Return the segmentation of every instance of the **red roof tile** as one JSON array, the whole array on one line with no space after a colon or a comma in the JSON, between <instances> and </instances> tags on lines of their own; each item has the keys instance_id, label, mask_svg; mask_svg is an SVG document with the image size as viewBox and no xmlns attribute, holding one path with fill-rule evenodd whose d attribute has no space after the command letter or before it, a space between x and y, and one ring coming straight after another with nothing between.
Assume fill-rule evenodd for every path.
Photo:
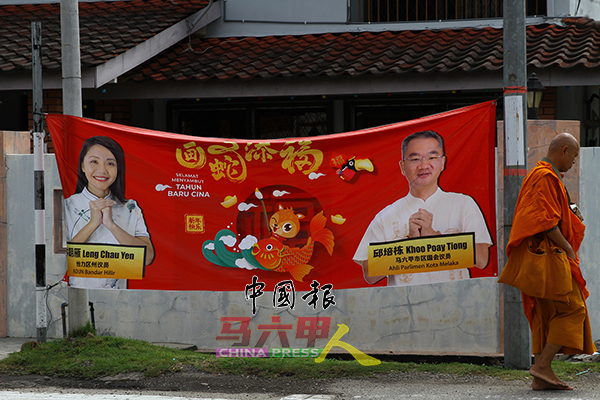
<instances>
[{"instance_id":1,"label":"red roof tile","mask_svg":"<svg viewBox=\"0 0 600 400\"><path fill-rule=\"evenodd\" d=\"M79 2L80 41L82 68L98 65L135 46L205 7L210 0L134 0L130 1L100 2ZM60 3L52 4L18 5L0 6L0 71L5 72L23 69L31 69L31 22L42 22L42 64L45 69L59 69L61 56L60 19Z\"/></svg>"},{"instance_id":2,"label":"red roof tile","mask_svg":"<svg viewBox=\"0 0 600 400\"><path fill-rule=\"evenodd\" d=\"M190 44L185 40L120 77L119 81L218 80L287 77L330 77L412 73L494 71L502 70L502 28L465 28L439 30L344 33L312 35L195 39ZM82 68L94 67L141 43L206 6L209 0L133 0L129 1L79 3ZM60 69L60 4L0 6L0 72L31 69L31 21L42 22L43 65L45 69ZM569 68L576 66L595 68L600 67L600 23L586 18L564 18L561 25L551 24L527 26L528 65L540 68L556 67Z\"/></svg>"},{"instance_id":3,"label":"red roof tile","mask_svg":"<svg viewBox=\"0 0 600 400\"><path fill-rule=\"evenodd\" d=\"M371 33L373 32L270 37L193 39L190 48L186 42L173 47L160 56L175 60L176 64L167 69L156 59L124 75L120 80L173 79L222 80L282 77L353 76L373 74L448 72L494 71L502 69L503 49L501 28L474 28L450 30L406 31ZM579 65L589 68L600 67L600 23L584 18L566 18L563 26L553 24L535 25L527 27L528 55L528 64L539 68L554 67L568 68Z\"/></svg>"}]
</instances>

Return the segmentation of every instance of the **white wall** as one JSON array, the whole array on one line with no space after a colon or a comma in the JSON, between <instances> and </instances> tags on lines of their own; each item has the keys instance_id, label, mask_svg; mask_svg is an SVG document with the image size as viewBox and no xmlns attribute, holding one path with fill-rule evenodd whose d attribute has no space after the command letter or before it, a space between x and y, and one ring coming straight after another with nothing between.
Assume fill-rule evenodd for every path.
<instances>
[{"instance_id":1,"label":"white wall","mask_svg":"<svg viewBox=\"0 0 600 400\"><path fill-rule=\"evenodd\" d=\"M8 336L17 337L36 337L35 262L34 198L33 193L34 184L33 155L8 155L6 161L7 170L6 183L7 223L7 266L7 292ZM64 274L64 270L56 267L65 263L65 255L57 256L53 254L53 189L61 189L56 169L56 163L53 155L45 155L44 164L53 172L45 175L46 192L45 196L46 218L45 217L47 260L49 265L47 273L47 283L52 284L59 281ZM50 328L50 336L63 335L60 319L60 306L66 299L66 289L60 285L52 290L48 300L49 308L52 312L53 322Z\"/></svg>"},{"instance_id":2,"label":"white wall","mask_svg":"<svg viewBox=\"0 0 600 400\"><path fill-rule=\"evenodd\" d=\"M591 18L595 20L600 20L600 0L570 0L571 10L571 15L587 17ZM579 7L577 6L579 2ZM560 0L558 1L564 1Z\"/></svg>"},{"instance_id":3,"label":"white wall","mask_svg":"<svg viewBox=\"0 0 600 400\"><path fill-rule=\"evenodd\" d=\"M593 336L595 340L600 338L600 304L600 221L600 185L598 179L598 171L600 171L600 147L580 148L580 206L586 227L585 238L579 251L580 263L583 275L587 282L587 287L590 293L587 303L591 321Z\"/></svg>"},{"instance_id":4,"label":"white wall","mask_svg":"<svg viewBox=\"0 0 600 400\"><path fill-rule=\"evenodd\" d=\"M251 0L229 0L224 3L226 13L225 17L227 20L248 21L278 22L289 23L287 22L313 23L317 22L322 23L346 23L348 13L346 0Z\"/></svg>"}]
</instances>

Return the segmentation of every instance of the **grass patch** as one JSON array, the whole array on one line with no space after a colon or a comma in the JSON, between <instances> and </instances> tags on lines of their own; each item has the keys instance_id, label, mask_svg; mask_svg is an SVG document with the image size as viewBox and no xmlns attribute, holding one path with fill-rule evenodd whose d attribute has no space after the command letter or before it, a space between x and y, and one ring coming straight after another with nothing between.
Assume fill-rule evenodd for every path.
<instances>
[{"instance_id":1,"label":"grass patch","mask_svg":"<svg viewBox=\"0 0 600 400\"><path fill-rule=\"evenodd\" d=\"M296 379L303 379L351 377L359 378L384 376L391 373L422 372L437 374L489 376L504 380L527 379L529 376L527 371L512 370L496 366L485 366L461 363L428 364L406 363L385 361L375 366L365 367L353 360L341 360L327 357L323 363L315 363L314 358L219 358L213 355L174 349L158 346L139 340L87 335L58 340L32 346L23 346L22 350L0 361L0 373L15 374L33 374L67 378L89 379L131 372L140 372L149 377L179 371L186 366L191 366L205 373L249 375L266 378L286 377ZM581 363L555 362L553 366L560 379L575 380L580 372L600 373L600 365L596 363Z\"/></svg>"},{"instance_id":2,"label":"grass patch","mask_svg":"<svg viewBox=\"0 0 600 400\"><path fill-rule=\"evenodd\" d=\"M589 363L577 362L573 363L571 362L555 361L552 366L554 370L558 377L564 380L569 381L573 381L577 379L580 375L591 373L600 373L600 363Z\"/></svg>"},{"instance_id":3,"label":"grass patch","mask_svg":"<svg viewBox=\"0 0 600 400\"><path fill-rule=\"evenodd\" d=\"M88 336L88 334L91 334L95 336L97 334L96 330L93 326L89 320L86 325L75 330L68 336L73 337L81 337Z\"/></svg>"},{"instance_id":4,"label":"grass patch","mask_svg":"<svg viewBox=\"0 0 600 400\"><path fill-rule=\"evenodd\" d=\"M38 374L58 377L95 378L103 376L113 376L121 373L132 372L142 372L146 376L157 376L176 367L180 356L198 358L195 354L153 345L144 341L111 337L102 337L87 336L83 337L75 337L49 342L35 346L26 347L19 352L11 354L7 359L0 361L0 371L5 373L24 374Z\"/></svg>"}]
</instances>

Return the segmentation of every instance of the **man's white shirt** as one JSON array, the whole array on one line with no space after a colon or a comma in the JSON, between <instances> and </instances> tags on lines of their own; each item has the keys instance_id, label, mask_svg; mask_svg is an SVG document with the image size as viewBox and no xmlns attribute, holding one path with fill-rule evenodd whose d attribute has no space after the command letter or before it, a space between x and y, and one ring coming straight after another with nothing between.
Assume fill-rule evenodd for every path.
<instances>
[{"instance_id":1,"label":"man's white shirt","mask_svg":"<svg viewBox=\"0 0 600 400\"><path fill-rule=\"evenodd\" d=\"M384 208L373 219L363 237L353 258L356 262L368 260L368 247L370 243L377 243L394 241L409 238L409 218L420 209L424 209L433 214L432 229L442 234L451 234L471 232L475 232L475 244L483 243L492 245L492 240L483 215L475 201L469 196L458 193L447 192L439 189L425 201L409 194ZM451 270L393 275L388 276L388 286L402 286L444 282L471 278L467 268Z\"/></svg>"}]
</instances>

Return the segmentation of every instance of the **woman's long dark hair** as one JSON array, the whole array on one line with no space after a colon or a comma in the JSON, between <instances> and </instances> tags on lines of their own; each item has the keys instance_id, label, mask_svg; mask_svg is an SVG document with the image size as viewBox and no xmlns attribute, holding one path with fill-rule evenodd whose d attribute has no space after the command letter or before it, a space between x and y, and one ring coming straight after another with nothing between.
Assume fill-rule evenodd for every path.
<instances>
[{"instance_id":1,"label":"woman's long dark hair","mask_svg":"<svg viewBox=\"0 0 600 400\"><path fill-rule=\"evenodd\" d=\"M116 159L117 165L117 177L110 187L111 192L120 202L125 203L125 160L123 148L114 139L104 136L95 136L87 139L83 144L79 155L78 172L78 179L75 193L78 193L88 186L88 180L83 171L82 167L84 159L90 148L95 145L101 145L110 151Z\"/></svg>"}]
</instances>

